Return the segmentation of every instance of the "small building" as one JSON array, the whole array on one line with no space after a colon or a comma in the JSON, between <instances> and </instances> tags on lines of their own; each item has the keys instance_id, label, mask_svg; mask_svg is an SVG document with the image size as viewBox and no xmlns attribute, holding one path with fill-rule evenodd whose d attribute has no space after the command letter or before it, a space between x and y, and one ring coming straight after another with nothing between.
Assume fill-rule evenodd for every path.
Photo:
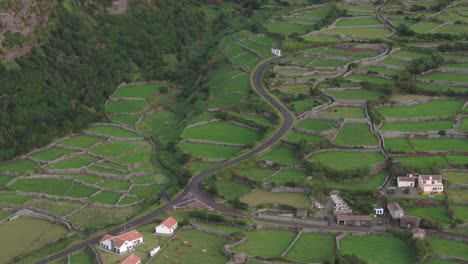
<instances>
[{"instance_id":1,"label":"small building","mask_svg":"<svg viewBox=\"0 0 468 264\"><path fill-rule=\"evenodd\" d=\"M337 215L336 218L338 224L341 225L352 225L356 226L365 225L371 225L371 217L368 215L347 215L343 214L341 215Z\"/></svg>"},{"instance_id":2,"label":"small building","mask_svg":"<svg viewBox=\"0 0 468 264\"><path fill-rule=\"evenodd\" d=\"M400 218L400 227L410 229L418 228L419 227L420 219L421 218L410 216L405 215Z\"/></svg>"},{"instance_id":3,"label":"small building","mask_svg":"<svg viewBox=\"0 0 468 264\"><path fill-rule=\"evenodd\" d=\"M404 216L404 210L398 203L392 202L394 203L389 203L387 206L389 212L393 220L394 219L399 219Z\"/></svg>"},{"instance_id":4,"label":"small building","mask_svg":"<svg viewBox=\"0 0 468 264\"><path fill-rule=\"evenodd\" d=\"M397 186L400 188L416 187L415 182L416 178L412 177L408 177L400 176L398 177L397 178Z\"/></svg>"},{"instance_id":5,"label":"small building","mask_svg":"<svg viewBox=\"0 0 468 264\"><path fill-rule=\"evenodd\" d=\"M307 217L307 210L302 208L297 208L296 211L296 217L304 218Z\"/></svg>"},{"instance_id":6,"label":"small building","mask_svg":"<svg viewBox=\"0 0 468 264\"><path fill-rule=\"evenodd\" d=\"M160 225L156 226L155 230L156 234L172 235L175 229L177 228L178 224L176 219L172 217L168 217L167 219L163 221Z\"/></svg>"},{"instance_id":7,"label":"small building","mask_svg":"<svg viewBox=\"0 0 468 264\"><path fill-rule=\"evenodd\" d=\"M411 230L412 234L414 239L424 239L426 234L424 230L420 228L415 228Z\"/></svg>"},{"instance_id":8,"label":"small building","mask_svg":"<svg viewBox=\"0 0 468 264\"><path fill-rule=\"evenodd\" d=\"M100 246L102 249L117 253L118 254L123 254L128 252L137 246L143 243L143 237L137 230L134 230L121 234L117 236L113 236L106 233L100 240Z\"/></svg>"},{"instance_id":9,"label":"small building","mask_svg":"<svg viewBox=\"0 0 468 264\"><path fill-rule=\"evenodd\" d=\"M141 264L141 259L139 257L132 253L132 254L120 262L120 264Z\"/></svg>"},{"instance_id":10,"label":"small building","mask_svg":"<svg viewBox=\"0 0 468 264\"><path fill-rule=\"evenodd\" d=\"M444 187L442 181L443 180L442 175L419 175L418 180L418 186L421 191L425 194L428 194L441 193L444 191Z\"/></svg>"},{"instance_id":11,"label":"small building","mask_svg":"<svg viewBox=\"0 0 468 264\"><path fill-rule=\"evenodd\" d=\"M382 208L374 208L374 211L375 215L383 215L384 213L384 209Z\"/></svg>"}]
</instances>

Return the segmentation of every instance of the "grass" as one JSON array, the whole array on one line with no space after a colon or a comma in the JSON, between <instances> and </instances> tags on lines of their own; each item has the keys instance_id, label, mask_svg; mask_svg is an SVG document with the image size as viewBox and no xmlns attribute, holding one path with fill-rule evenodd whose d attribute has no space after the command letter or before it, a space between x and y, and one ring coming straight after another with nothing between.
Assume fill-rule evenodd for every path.
<instances>
[{"instance_id":1,"label":"grass","mask_svg":"<svg viewBox=\"0 0 468 264\"><path fill-rule=\"evenodd\" d=\"M443 26L434 31L433 33L438 33L451 34L458 35L462 34L466 34L466 29L465 25L449 24L447 24Z\"/></svg>"},{"instance_id":2,"label":"grass","mask_svg":"<svg viewBox=\"0 0 468 264\"><path fill-rule=\"evenodd\" d=\"M270 126L272 125L272 121L269 120L264 117L259 115L242 113L230 112L229 114L242 118L246 120L249 120L261 125L266 126Z\"/></svg>"},{"instance_id":3,"label":"grass","mask_svg":"<svg viewBox=\"0 0 468 264\"><path fill-rule=\"evenodd\" d=\"M78 135L62 141L58 143L61 144L65 146L77 147L82 148L88 148L100 141L103 139L85 135Z\"/></svg>"},{"instance_id":4,"label":"grass","mask_svg":"<svg viewBox=\"0 0 468 264\"><path fill-rule=\"evenodd\" d=\"M122 128L113 126L109 126L103 125L105 126L96 126L88 127L88 128L84 130L87 131L99 134L117 137L137 138L141 138L141 136L129 130Z\"/></svg>"},{"instance_id":5,"label":"grass","mask_svg":"<svg viewBox=\"0 0 468 264\"><path fill-rule=\"evenodd\" d=\"M347 62L345 61L329 59L321 59L323 60L317 59L319 60L315 60L311 63L309 65L316 67L340 67L346 64Z\"/></svg>"},{"instance_id":6,"label":"grass","mask_svg":"<svg viewBox=\"0 0 468 264\"><path fill-rule=\"evenodd\" d=\"M133 127L138 119L140 118L140 116L136 114L132 115L115 115L111 116L111 120L115 122L125 124Z\"/></svg>"},{"instance_id":7,"label":"grass","mask_svg":"<svg viewBox=\"0 0 468 264\"><path fill-rule=\"evenodd\" d=\"M46 161L50 161L55 160L59 158L68 154L74 153L76 151L61 148L54 147L38 152L34 153L31 155L30 156L37 159Z\"/></svg>"},{"instance_id":8,"label":"grass","mask_svg":"<svg viewBox=\"0 0 468 264\"><path fill-rule=\"evenodd\" d=\"M242 144L247 144L255 141L259 139L259 135L256 131L226 122L218 122L189 128L185 129L181 136L183 138L187 138L207 140L220 142L224 142Z\"/></svg>"},{"instance_id":9,"label":"grass","mask_svg":"<svg viewBox=\"0 0 468 264\"><path fill-rule=\"evenodd\" d=\"M97 159L91 156L83 155L81 156L77 156L70 159L64 160L51 166L52 167L56 169L75 169L83 167L97 161Z\"/></svg>"},{"instance_id":10,"label":"grass","mask_svg":"<svg viewBox=\"0 0 468 264\"><path fill-rule=\"evenodd\" d=\"M283 146L280 146L262 157L262 160L267 160L279 163L295 165L298 165L302 163L296 158L295 151L291 148Z\"/></svg>"},{"instance_id":11,"label":"grass","mask_svg":"<svg viewBox=\"0 0 468 264\"><path fill-rule=\"evenodd\" d=\"M312 30L312 26L303 25L297 24L277 23L267 23L263 25L266 29L266 30L272 33L275 33L283 35L289 35L295 33L299 34L301 35L306 33L311 30Z\"/></svg>"},{"instance_id":12,"label":"grass","mask_svg":"<svg viewBox=\"0 0 468 264\"><path fill-rule=\"evenodd\" d=\"M353 183L343 182L345 183L330 181L332 180L312 180L312 184L324 186L330 188L343 190L360 191L372 191L376 189L381 186L389 172L383 171L375 175L369 175L367 181L363 181L362 178L359 183Z\"/></svg>"},{"instance_id":13,"label":"grass","mask_svg":"<svg viewBox=\"0 0 468 264\"><path fill-rule=\"evenodd\" d=\"M442 156L411 156L403 157L405 156L401 157L397 157L393 158L394 163L399 163L404 166L409 166L419 168L427 167L432 166L442 166L446 164L447 163L446 159Z\"/></svg>"},{"instance_id":14,"label":"grass","mask_svg":"<svg viewBox=\"0 0 468 264\"><path fill-rule=\"evenodd\" d=\"M375 72L379 74L382 74L390 77L397 76L401 74L401 71L392 69L388 69L384 67L372 66L368 66L366 67L360 68L360 70L372 75Z\"/></svg>"},{"instance_id":15,"label":"grass","mask_svg":"<svg viewBox=\"0 0 468 264\"><path fill-rule=\"evenodd\" d=\"M234 58L232 58L230 59L232 63L238 66L247 70L251 70L252 69L257 65L260 60L257 56L249 52L246 53L242 55Z\"/></svg>"},{"instance_id":16,"label":"grass","mask_svg":"<svg viewBox=\"0 0 468 264\"><path fill-rule=\"evenodd\" d=\"M111 101L107 102L106 109L107 112L116 113L135 113L139 112L148 106L148 102L143 100L123 100L121 101Z\"/></svg>"},{"instance_id":17,"label":"grass","mask_svg":"<svg viewBox=\"0 0 468 264\"><path fill-rule=\"evenodd\" d=\"M383 95L381 92L362 89L358 90L354 90L334 91L326 91L327 94L334 97L335 99L340 100L363 100L367 101L372 100L376 100L382 97Z\"/></svg>"},{"instance_id":18,"label":"grass","mask_svg":"<svg viewBox=\"0 0 468 264\"><path fill-rule=\"evenodd\" d=\"M460 125L457 128L457 130L459 130L463 131L468 132L468 118L462 118L461 121Z\"/></svg>"},{"instance_id":19,"label":"grass","mask_svg":"<svg viewBox=\"0 0 468 264\"><path fill-rule=\"evenodd\" d=\"M422 131L441 130L450 129L454 123L454 121L447 121L441 120L443 121L436 121L414 122L391 123L385 123L381 126L380 130L385 131Z\"/></svg>"},{"instance_id":20,"label":"grass","mask_svg":"<svg viewBox=\"0 0 468 264\"><path fill-rule=\"evenodd\" d=\"M227 243L226 239L199 231L191 230L184 230L177 236L177 240L175 240L165 249L153 259L150 263L165 263L177 263L181 264L202 263L210 264L225 263L229 260L221 251L222 247ZM191 244L191 246L185 245L184 240Z\"/></svg>"},{"instance_id":21,"label":"grass","mask_svg":"<svg viewBox=\"0 0 468 264\"><path fill-rule=\"evenodd\" d=\"M224 197L229 200L233 200L237 198L239 198L245 194L251 191L251 189L249 186L230 181L219 181L217 182L216 183L216 188L218 192L218 194Z\"/></svg>"},{"instance_id":22,"label":"grass","mask_svg":"<svg viewBox=\"0 0 468 264\"><path fill-rule=\"evenodd\" d=\"M467 76L463 74L456 73L440 72L435 72L428 75L424 75L423 78L425 79L443 81L463 82L468 82L468 76Z\"/></svg>"},{"instance_id":23,"label":"grass","mask_svg":"<svg viewBox=\"0 0 468 264\"><path fill-rule=\"evenodd\" d=\"M463 172L459 171L461 172L445 172L443 175L445 180L447 180L454 184L468 184L468 172Z\"/></svg>"},{"instance_id":24,"label":"grass","mask_svg":"<svg viewBox=\"0 0 468 264\"><path fill-rule=\"evenodd\" d=\"M296 131L290 131L284 138L284 140L290 142L294 143L298 143L301 141L307 141L307 142L312 144L321 142L324 139L322 137L307 134L295 132Z\"/></svg>"},{"instance_id":25,"label":"grass","mask_svg":"<svg viewBox=\"0 0 468 264\"><path fill-rule=\"evenodd\" d=\"M275 39L267 36L263 36L257 35L259 36L252 36L250 39L266 45L275 45L279 42Z\"/></svg>"},{"instance_id":26,"label":"grass","mask_svg":"<svg viewBox=\"0 0 468 264\"><path fill-rule=\"evenodd\" d=\"M330 259L334 255L335 249L335 239L334 235L329 234L309 233L303 233L291 249L286 256L286 259L297 262L304 263L316 263L325 261Z\"/></svg>"},{"instance_id":27,"label":"grass","mask_svg":"<svg viewBox=\"0 0 468 264\"><path fill-rule=\"evenodd\" d=\"M391 107L383 107L377 110L385 117L396 118L428 117L446 117L455 116L461 109L463 102L456 100L447 100L433 100L429 102L417 104L416 105Z\"/></svg>"},{"instance_id":28,"label":"grass","mask_svg":"<svg viewBox=\"0 0 468 264\"><path fill-rule=\"evenodd\" d=\"M468 201L468 191L464 189L459 189L449 188L447 191L448 196L454 203L464 202Z\"/></svg>"},{"instance_id":29,"label":"grass","mask_svg":"<svg viewBox=\"0 0 468 264\"><path fill-rule=\"evenodd\" d=\"M120 163L124 164L128 164L141 163L141 162L150 160L153 153L153 151L150 145L148 143L148 146L131 153L118 158L117 161Z\"/></svg>"},{"instance_id":30,"label":"grass","mask_svg":"<svg viewBox=\"0 0 468 264\"><path fill-rule=\"evenodd\" d=\"M312 162L319 162L328 167L338 170L346 170L356 168L360 168L364 167L369 168L381 163L384 161L384 156L379 152L348 152L331 151L327 152L324 152L313 155L308 159Z\"/></svg>"},{"instance_id":31,"label":"grass","mask_svg":"<svg viewBox=\"0 0 468 264\"><path fill-rule=\"evenodd\" d=\"M210 99L209 103L209 107L212 108L225 108L230 107L236 105L241 101L244 96L243 94L231 94L227 95L221 95Z\"/></svg>"},{"instance_id":32,"label":"grass","mask_svg":"<svg viewBox=\"0 0 468 264\"><path fill-rule=\"evenodd\" d=\"M307 41L314 42L337 42L341 41L341 39L337 37L333 36L315 35L308 35L310 36L306 36L303 38Z\"/></svg>"},{"instance_id":33,"label":"grass","mask_svg":"<svg viewBox=\"0 0 468 264\"><path fill-rule=\"evenodd\" d=\"M190 171L191 171L193 175L195 175L211 168L216 166L220 164L221 163L213 162L205 162L191 161L189 167L190 165Z\"/></svg>"},{"instance_id":34,"label":"grass","mask_svg":"<svg viewBox=\"0 0 468 264\"><path fill-rule=\"evenodd\" d=\"M344 118L357 119L361 119L366 118L364 111L362 108L350 107L333 107L319 112L320 115L331 117Z\"/></svg>"},{"instance_id":35,"label":"grass","mask_svg":"<svg viewBox=\"0 0 468 264\"><path fill-rule=\"evenodd\" d=\"M116 92L112 95L112 97L117 98L147 98L154 94L159 92L162 87L167 86L166 84L147 84L145 85L134 85L122 86L118 88L117 88Z\"/></svg>"},{"instance_id":36,"label":"grass","mask_svg":"<svg viewBox=\"0 0 468 264\"><path fill-rule=\"evenodd\" d=\"M300 183L305 181L307 177L307 175L302 171L286 169L283 169L277 173L272 177L268 179L268 182L279 184L283 184L289 182L295 182Z\"/></svg>"},{"instance_id":37,"label":"grass","mask_svg":"<svg viewBox=\"0 0 468 264\"><path fill-rule=\"evenodd\" d=\"M160 193L161 187L160 185L149 185L151 186L136 187L132 188L132 189L129 193L138 197L142 198L146 198L146 199L155 197Z\"/></svg>"},{"instance_id":38,"label":"grass","mask_svg":"<svg viewBox=\"0 0 468 264\"><path fill-rule=\"evenodd\" d=\"M237 153L243 149L240 147L235 147L219 146L206 144L187 142L183 142L178 145L181 150L186 153L194 157L207 158L229 158L237 154Z\"/></svg>"},{"instance_id":39,"label":"grass","mask_svg":"<svg viewBox=\"0 0 468 264\"><path fill-rule=\"evenodd\" d=\"M14 204L18 205L19 204L23 204L28 201L32 199L31 197L27 196L18 195L13 193L0 193L0 201L2 201L2 203L10 204Z\"/></svg>"},{"instance_id":40,"label":"grass","mask_svg":"<svg viewBox=\"0 0 468 264\"><path fill-rule=\"evenodd\" d=\"M272 52L271 54L271 47L267 46L254 42L247 40L245 40L238 43L241 44L257 52L263 57L267 58L275 55Z\"/></svg>"},{"instance_id":41,"label":"grass","mask_svg":"<svg viewBox=\"0 0 468 264\"><path fill-rule=\"evenodd\" d=\"M416 151L453 151L468 152L468 141L465 139L441 138L412 138L411 141Z\"/></svg>"},{"instance_id":42,"label":"grass","mask_svg":"<svg viewBox=\"0 0 468 264\"><path fill-rule=\"evenodd\" d=\"M382 28L378 27L379 28L338 28L322 31L323 34L340 34L348 36L353 38L372 39L377 38L381 38L386 37L384 36L392 32L389 31L389 30L383 27Z\"/></svg>"},{"instance_id":43,"label":"grass","mask_svg":"<svg viewBox=\"0 0 468 264\"><path fill-rule=\"evenodd\" d=\"M250 168L245 169L240 172L241 175L252 179L258 181L260 181L270 176L274 173L274 171L270 169L253 167L248 167Z\"/></svg>"},{"instance_id":44,"label":"grass","mask_svg":"<svg viewBox=\"0 0 468 264\"><path fill-rule=\"evenodd\" d=\"M0 172L4 172L19 173L23 173L33 169L34 168L38 166L39 165L35 162L31 160L25 159L21 159L23 160L17 160L11 161L1 164L0 165Z\"/></svg>"},{"instance_id":45,"label":"grass","mask_svg":"<svg viewBox=\"0 0 468 264\"><path fill-rule=\"evenodd\" d=\"M426 238L435 254L450 256L456 257L468 260L468 244L466 243L449 240L439 239L441 238L429 237L431 238Z\"/></svg>"},{"instance_id":46,"label":"grass","mask_svg":"<svg viewBox=\"0 0 468 264\"><path fill-rule=\"evenodd\" d=\"M4 186L15 177L5 176L0 175L0 189L3 189Z\"/></svg>"},{"instance_id":47,"label":"grass","mask_svg":"<svg viewBox=\"0 0 468 264\"><path fill-rule=\"evenodd\" d=\"M360 124L346 123L340 131L336 138L335 137L334 143L340 145L378 145L379 142L376 136L370 132L369 126L366 124Z\"/></svg>"},{"instance_id":48,"label":"grass","mask_svg":"<svg viewBox=\"0 0 468 264\"><path fill-rule=\"evenodd\" d=\"M407 67L412 63L410 62L394 59L388 58L380 62L381 64L392 65L404 67Z\"/></svg>"},{"instance_id":49,"label":"grass","mask_svg":"<svg viewBox=\"0 0 468 264\"><path fill-rule=\"evenodd\" d=\"M294 239L296 235L295 233L289 231L275 230L262 230L260 231L254 231L246 233L247 237L247 241L244 243L232 249L237 252L243 252L249 255L251 255L268 258L275 257L280 257L284 251Z\"/></svg>"},{"instance_id":50,"label":"grass","mask_svg":"<svg viewBox=\"0 0 468 264\"><path fill-rule=\"evenodd\" d=\"M122 195L123 194L105 191L94 196L89 198L89 201L94 202L113 205L117 203L118 200Z\"/></svg>"},{"instance_id":51,"label":"grass","mask_svg":"<svg viewBox=\"0 0 468 264\"><path fill-rule=\"evenodd\" d=\"M25 217L21 217L13 221L8 221L0 225L0 231L4 239L0 243L0 248L9 250L0 250L0 262L7 263L14 257L39 248L67 235L67 230L63 227L59 225L55 225L47 221Z\"/></svg>"},{"instance_id":52,"label":"grass","mask_svg":"<svg viewBox=\"0 0 468 264\"><path fill-rule=\"evenodd\" d=\"M96 204L92 204L83 208L73 215L69 216L69 220L72 221L81 228L91 228L95 230L105 229L106 226L112 225L121 224L123 219L129 219L129 217L133 216L139 212L141 212L143 208L139 205L136 205L119 208L104 207Z\"/></svg>"},{"instance_id":53,"label":"grass","mask_svg":"<svg viewBox=\"0 0 468 264\"><path fill-rule=\"evenodd\" d=\"M362 259L375 263L384 264L391 264L396 263L403 264L408 263L413 263L413 254L407 244L403 241L394 237L371 235L370 236L356 237L346 237L340 241L340 250L345 254L352 254L358 256Z\"/></svg>"},{"instance_id":54,"label":"grass","mask_svg":"<svg viewBox=\"0 0 468 264\"><path fill-rule=\"evenodd\" d=\"M316 131L321 132L329 129L336 125L337 124L333 121L324 120L314 119L305 119L301 121L297 126L299 128Z\"/></svg>"},{"instance_id":55,"label":"grass","mask_svg":"<svg viewBox=\"0 0 468 264\"><path fill-rule=\"evenodd\" d=\"M411 51L404 50L400 50L392 53L391 57L397 57L404 58L417 59L422 57L426 55L422 53L419 53Z\"/></svg>"},{"instance_id":56,"label":"grass","mask_svg":"<svg viewBox=\"0 0 468 264\"><path fill-rule=\"evenodd\" d=\"M86 197L96 192L96 189L76 183L68 180L52 179L18 179L9 187L15 190L21 190L19 191L38 193L43 193L51 195L75 197L76 198Z\"/></svg>"},{"instance_id":57,"label":"grass","mask_svg":"<svg viewBox=\"0 0 468 264\"><path fill-rule=\"evenodd\" d=\"M87 264L91 264L95 262L94 256L89 252L85 250L82 250L70 256L70 263L78 263Z\"/></svg>"},{"instance_id":58,"label":"grass","mask_svg":"<svg viewBox=\"0 0 468 264\"><path fill-rule=\"evenodd\" d=\"M154 113L147 117L141 122L138 124L137 129L144 133L146 135L151 136L159 134L164 131L168 130L174 127L180 120L178 116L174 113L170 111L166 110L162 110Z\"/></svg>"},{"instance_id":59,"label":"grass","mask_svg":"<svg viewBox=\"0 0 468 264\"><path fill-rule=\"evenodd\" d=\"M448 260L438 259L434 258L432 259L427 259L423 262L421 263L424 264L455 264L459 262L455 262Z\"/></svg>"},{"instance_id":60,"label":"grass","mask_svg":"<svg viewBox=\"0 0 468 264\"><path fill-rule=\"evenodd\" d=\"M132 184L130 181L118 180L107 180L100 184L99 185L100 187L105 188L113 189L118 190L128 190L129 188Z\"/></svg>"},{"instance_id":61,"label":"grass","mask_svg":"<svg viewBox=\"0 0 468 264\"><path fill-rule=\"evenodd\" d=\"M355 74L351 74L346 77L351 80L355 80L361 82L367 82L375 84L383 85L384 84L391 83L391 80L373 76L369 75Z\"/></svg>"},{"instance_id":62,"label":"grass","mask_svg":"<svg viewBox=\"0 0 468 264\"><path fill-rule=\"evenodd\" d=\"M351 19L340 19L336 24L337 27L346 26L359 26L374 25L378 25L382 23L376 18L353 18Z\"/></svg>"},{"instance_id":63,"label":"grass","mask_svg":"<svg viewBox=\"0 0 468 264\"><path fill-rule=\"evenodd\" d=\"M385 148L390 152L396 153L401 152L406 153L413 152L413 148L410 143L408 138L388 138L384 139L385 144Z\"/></svg>"},{"instance_id":64,"label":"grass","mask_svg":"<svg viewBox=\"0 0 468 264\"><path fill-rule=\"evenodd\" d=\"M142 146L146 143L142 141L137 142L123 141L109 141L92 149L92 152L98 155L99 155L110 158L116 157L134 149Z\"/></svg>"},{"instance_id":65,"label":"grass","mask_svg":"<svg viewBox=\"0 0 468 264\"><path fill-rule=\"evenodd\" d=\"M310 206L310 202L309 198L305 195L301 193L296 193L268 192L261 190L256 189L249 193L248 193L240 198L240 201L249 204L249 206L255 207L261 204L284 204L299 208L307 208Z\"/></svg>"},{"instance_id":66,"label":"grass","mask_svg":"<svg viewBox=\"0 0 468 264\"><path fill-rule=\"evenodd\" d=\"M451 219L447 211L446 207L442 206L438 206L436 207L427 207L409 208L405 208L405 213L409 215L418 217L423 218L432 219L447 224L451 222Z\"/></svg>"},{"instance_id":67,"label":"grass","mask_svg":"<svg viewBox=\"0 0 468 264\"><path fill-rule=\"evenodd\" d=\"M13 212L15 211L6 211L0 210L0 221L5 219L15 213Z\"/></svg>"},{"instance_id":68,"label":"grass","mask_svg":"<svg viewBox=\"0 0 468 264\"><path fill-rule=\"evenodd\" d=\"M82 205L81 203L77 202L62 201L58 200L40 199L36 198L31 200L26 203L27 206L33 206L33 207L49 211L56 215L60 216L64 216L81 207Z\"/></svg>"},{"instance_id":69,"label":"grass","mask_svg":"<svg viewBox=\"0 0 468 264\"><path fill-rule=\"evenodd\" d=\"M424 33L430 30L435 28L440 25L440 24L432 22L420 22L411 26L411 29L417 33Z\"/></svg>"},{"instance_id":70,"label":"grass","mask_svg":"<svg viewBox=\"0 0 468 264\"><path fill-rule=\"evenodd\" d=\"M319 104L317 101L311 98L307 98L307 99L292 102L291 104L295 113L302 113L308 111Z\"/></svg>"},{"instance_id":71,"label":"grass","mask_svg":"<svg viewBox=\"0 0 468 264\"><path fill-rule=\"evenodd\" d=\"M468 222L468 206L460 205L453 205L451 206L454 210L454 218L459 218L463 220L464 222Z\"/></svg>"}]
</instances>

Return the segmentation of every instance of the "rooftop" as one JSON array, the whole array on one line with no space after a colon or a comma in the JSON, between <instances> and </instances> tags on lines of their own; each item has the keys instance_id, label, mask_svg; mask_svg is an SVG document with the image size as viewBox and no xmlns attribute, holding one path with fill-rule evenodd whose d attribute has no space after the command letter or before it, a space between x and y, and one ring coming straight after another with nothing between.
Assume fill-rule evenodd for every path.
<instances>
[{"instance_id":1,"label":"rooftop","mask_svg":"<svg viewBox=\"0 0 468 264\"><path fill-rule=\"evenodd\" d=\"M337 215L337 221L371 221L371 217L368 215Z\"/></svg>"},{"instance_id":2,"label":"rooftop","mask_svg":"<svg viewBox=\"0 0 468 264\"><path fill-rule=\"evenodd\" d=\"M442 175L420 175L421 179L424 180L433 180L442 181Z\"/></svg>"},{"instance_id":3,"label":"rooftop","mask_svg":"<svg viewBox=\"0 0 468 264\"><path fill-rule=\"evenodd\" d=\"M136 264L140 262L140 258L134 254L133 253L121 262L119 263L122 264Z\"/></svg>"},{"instance_id":4,"label":"rooftop","mask_svg":"<svg viewBox=\"0 0 468 264\"><path fill-rule=\"evenodd\" d=\"M174 227L177 223L177 220L176 219L172 217L169 217L160 224L163 225L168 228L170 229Z\"/></svg>"},{"instance_id":5,"label":"rooftop","mask_svg":"<svg viewBox=\"0 0 468 264\"><path fill-rule=\"evenodd\" d=\"M393 202L394 203L389 203L387 206L389 211L394 212L399 210L404 211L402 207L397 203Z\"/></svg>"},{"instance_id":6,"label":"rooftop","mask_svg":"<svg viewBox=\"0 0 468 264\"><path fill-rule=\"evenodd\" d=\"M408 177L400 176L396 178L398 179L396 180L401 181L414 182L415 180L415 178L413 177Z\"/></svg>"},{"instance_id":7,"label":"rooftop","mask_svg":"<svg viewBox=\"0 0 468 264\"><path fill-rule=\"evenodd\" d=\"M100 242L110 239L110 240L114 241L114 243L116 247L120 247L127 241L132 241L143 237L142 236L137 230L131 230L131 231L121 234L117 236L112 236L108 234L105 234L100 240Z\"/></svg>"}]
</instances>

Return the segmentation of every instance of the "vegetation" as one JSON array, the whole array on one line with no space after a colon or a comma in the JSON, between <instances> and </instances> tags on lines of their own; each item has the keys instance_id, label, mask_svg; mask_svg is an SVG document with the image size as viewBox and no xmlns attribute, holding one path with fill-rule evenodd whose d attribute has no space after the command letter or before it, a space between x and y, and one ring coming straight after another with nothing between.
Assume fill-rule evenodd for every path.
<instances>
[{"instance_id":1,"label":"vegetation","mask_svg":"<svg viewBox=\"0 0 468 264\"><path fill-rule=\"evenodd\" d=\"M237 252L243 252L249 255L257 256L262 257L280 257L284 251L294 239L296 235L295 233L289 231L273 230L262 230L260 231L254 231L246 233L247 237L247 241L244 243L232 249Z\"/></svg>"},{"instance_id":2,"label":"vegetation","mask_svg":"<svg viewBox=\"0 0 468 264\"><path fill-rule=\"evenodd\" d=\"M335 237L329 234L303 233L299 238L291 249L286 256L286 259L297 262L306 263L325 261L330 259L334 255L335 247Z\"/></svg>"}]
</instances>

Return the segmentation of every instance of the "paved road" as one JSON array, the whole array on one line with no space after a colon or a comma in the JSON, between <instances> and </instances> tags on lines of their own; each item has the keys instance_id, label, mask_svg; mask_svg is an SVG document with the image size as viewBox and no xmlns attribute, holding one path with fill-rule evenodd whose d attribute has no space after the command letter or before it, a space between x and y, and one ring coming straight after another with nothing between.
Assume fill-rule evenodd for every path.
<instances>
[{"instance_id":1,"label":"paved road","mask_svg":"<svg viewBox=\"0 0 468 264\"><path fill-rule=\"evenodd\" d=\"M262 151L270 147L289 131L293 124L294 118L287 108L272 97L263 86L263 73L269 64L279 59L277 56L264 62L255 70L252 76L254 87L258 93L281 113L283 121L282 125L277 132L263 143L250 151L242 155L196 175L186 188L178 197L169 203L133 221L127 224L131 227L137 227L146 224L152 219L173 209L173 206L183 201L185 196L190 193L195 198L208 205L214 209L227 215L231 215L235 216L244 217L245 216L235 210L228 208L216 203L204 195L200 189L200 185L205 178L214 173L252 157ZM37 262L39 264L45 264L49 262L66 256L69 254L91 245L99 243L100 237L95 237L72 246L56 254ZM120 228L116 228L107 233L115 235L120 232Z\"/></svg>"}]
</instances>

